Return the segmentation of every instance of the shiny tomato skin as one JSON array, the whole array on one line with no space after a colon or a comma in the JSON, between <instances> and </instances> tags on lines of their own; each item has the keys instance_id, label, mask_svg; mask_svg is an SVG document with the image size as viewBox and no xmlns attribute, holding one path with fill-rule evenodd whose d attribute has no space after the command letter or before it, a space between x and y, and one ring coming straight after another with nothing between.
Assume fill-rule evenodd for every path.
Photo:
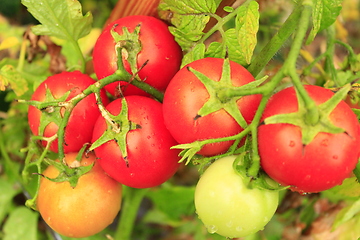
<instances>
[{"instance_id":1,"label":"shiny tomato skin","mask_svg":"<svg viewBox=\"0 0 360 240\"><path fill-rule=\"evenodd\" d=\"M117 215L121 207L122 189L122 185L108 176L96 161L95 155L91 153L87 156L82 158L81 166L87 166L95 162L93 168L88 172L81 176L75 188L71 187L69 182L54 182L43 177L40 182L39 193L37 200L37 208L45 222L55 231L67 237L79 238L91 236L101 231L111 224ZM59 172L54 166L49 166L42 174L53 179L58 176ZM70 153L65 155L66 162L69 164L74 163L77 153Z\"/></svg>"},{"instance_id":2,"label":"shiny tomato skin","mask_svg":"<svg viewBox=\"0 0 360 240\"><path fill-rule=\"evenodd\" d=\"M91 94L80 101L73 109L66 127L64 145L64 152L66 153L79 151L85 143L90 143L94 124L100 114L94 94ZM52 95L57 99L61 97L71 89L71 92L67 99L68 100L82 92L82 91L95 82L91 77L78 71L72 72L63 72L49 77L39 85L33 94L31 100L44 101L47 87L51 91ZM28 122L31 130L34 135L39 135L39 128L42 111L33 106L29 106L28 115ZM44 137L50 137L57 133L59 126L52 122L46 126L44 133ZM57 139L51 143L50 150L58 153L58 141ZM101 93L102 100L105 105L109 102L104 90L102 90ZM46 141L42 141L42 145L46 146Z\"/></svg>"},{"instance_id":3,"label":"shiny tomato skin","mask_svg":"<svg viewBox=\"0 0 360 240\"><path fill-rule=\"evenodd\" d=\"M146 66L141 69L138 74L141 80L142 80L159 90L164 91L169 82L175 73L179 70L182 57L182 51L180 47L176 42L172 34L170 33L166 24L157 18L149 16L134 15L121 18L109 24L103 31L99 37L94 47L93 56L93 63L95 72L98 78L101 79L114 73L117 69L117 55L115 47L116 44L111 34L111 30L113 29L120 34L123 32L122 27L128 28L129 32L133 32L137 25L141 24L139 38L142 48L137 57L137 67L139 68L147 61ZM105 89L114 96L119 95L117 88L119 85L127 87L122 89L124 95L144 95L148 96L148 94L136 87L125 82L116 82L106 86ZM127 71L131 73L129 64L123 56L124 65Z\"/></svg>"},{"instance_id":4,"label":"shiny tomato skin","mask_svg":"<svg viewBox=\"0 0 360 240\"><path fill-rule=\"evenodd\" d=\"M155 100L144 96L133 95L125 97L128 108L128 120L142 127L132 130L127 133L126 141L128 157L125 162L118 145L114 140L109 141L94 149L95 153L99 159L98 160L103 169L114 179L127 186L135 188L148 188L157 186L163 183L173 176L179 167L179 150L169 148L177 144L164 125L162 113L162 104ZM106 124L104 119L101 115L95 125L92 141L93 142L99 138L106 129ZM118 115L121 110L121 99L116 99L107 106L107 110L114 115Z\"/></svg>"},{"instance_id":5,"label":"shiny tomato skin","mask_svg":"<svg viewBox=\"0 0 360 240\"><path fill-rule=\"evenodd\" d=\"M261 160L261 166L270 177L282 184L291 186L292 190L304 193L320 192L341 184L344 179L350 176L358 161L359 156L360 136L360 128L356 116L345 102L341 101L330 114L330 119L334 125L344 129L346 133L335 134L320 132L315 137L308 145L303 146L301 139L301 131L300 127L294 125L281 123L277 124L265 124L259 126L258 135L259 152ZM290 87L279 92L272 96L266 107L262 117L263 120L270 116L297 111L298 105L294 88ZM306 89L310 96L318 105L328 100L334 94L329 90L318 86L306 85Z\"/></svg>"},{"instance_id":6,"label":"shiny tomato skin","mask_svg":"<svg viewBox=\"0 0 360 240\"><path fill-rule=\"evenodd\" d=\"M163 104L165 125L177 141L181 144L194 142L194 141L231 136L239 133L243 130L237 123L232 116L222 109L205 116L195 119L199 110L209 98L209 93L199 79L186 68L190 67L204 74L208 77L215 81L220 81L224 59L216 58L205 58L193 62L187 65L178 72L171 81L165 93ZM260 94L241 97L237 102L238 107L247 123L250 123L256 111L261 98ZM231 73L232 82L234 86L242 86L255 80L253 76L242 66L234 62L230 61ZM211 144L207 144L197 153L202 155L209 156L216 155L227 151L230 146L232 145L233 141L228 141Z\"/></svg>"}]
</instances>

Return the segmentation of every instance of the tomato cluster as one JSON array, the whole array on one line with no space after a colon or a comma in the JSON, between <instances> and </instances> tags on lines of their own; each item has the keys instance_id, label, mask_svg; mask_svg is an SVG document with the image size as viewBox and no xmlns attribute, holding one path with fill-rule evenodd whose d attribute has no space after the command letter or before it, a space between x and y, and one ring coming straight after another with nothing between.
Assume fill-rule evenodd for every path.
<instances>
[{"instance_id":1,"label":"tomato cluster","mask_svg":"<svg viewBox=\"0 0 360 240\"><path fill-rule=\"evenodd\" d=\"M52 163L42 174L37 199L37 208L45 221L57 232L70 237L84 237L93 235L107 227L117 215L121 206L122 185L137 188L148 188L158 186L172 177L180 166L179 150L170 148L177 143L166 128L164 123L161 103L142 90L133 86L127 81L117 81L100 88L89 75L76 71L60 73L49 77L37 87L31 99L28 114L28 121L33 134L40 137L41 144L49 150L56 153L64 152L65 157L62 161L71 170L93 164L91 170L79 176L75 187L68 182L59 180L65 174ZM163 92L174 74L179 70L182 57L181 49L175 41L164 22L153 17L143 16L131 16L113 22L104 30L98 39L93 52L93 63L95 72L100 80L116 72L119 62L117 49L121 49L123 68L129 75L154 87L158 92ZM140 47L135 57L131 55L135 46L128 46L137 41L133 38L138 39ZM80 161L74 158L81 152L84 146L88 153L83 155ZM63 131L63 142L59 141L58 134ZM121 40L113 37L116 31ZM120 95L127 97L115 98ZM65 121L66 114L70 114Z\"/></svg>"},{"instance_id":2,"label":"tomato cluster","mask_svg":"<svg viewBox=\"0 0 360 240\"><path fill-rule=\"evenodd\" d=\"M64 163L71 168L93 164L93 168L81 176L75 188L65 182L50 181L59 175L59 170L50 165L43 173L37 201L38 209L47 223L58 232L67 236L80 237L91 235L103 229L112 222L120 208L121 198L121 185L136 188L150 188L160 185L172 177L179 167L184 154L190 157L204 158L212 163L205 171L197 184L195 194L195 205L198 216L210 231L228 237L242 237L263 229L275 213L279 201L278 190L259 188L250 184L264 177L264 173L281 185L294 191L310 193L323 191L342 183L345 178L349 177L357 164L360 153L360 125L355 115L345 102L339 101L333 106L329 106L334 93L324 88L310 85L304 88L314 102L318 118L308 116L294 87L286 88L273 95L267 103L254 128L249 128L258 113L262 98L262 94L252 94L251 90L260 85L245 67L228 59L207 57L196 60L180 68L183 53L164 22L152 17L142 16L131 16L114 21L106 27L95 44L93 54L93 63L98 82L82 72L64 72L50 77L41 84L34 93L28 115L30 128L34 135L43 137L40 143L54 152L64 151L65 155ZM249 175L247 171L251 166L248 160L236 165L239 153L248 151L252 141L256 141L261 169L254 175ZM137 88L131 81L141 82L163 94L164 99L157 99L144 89ZM80 162L74 163L74 156L87 144L89 153ZM103 80L123 75L127 79L117 79L102 86ZM106 217L105 224L97 226L95 219ZM55 135L63 131L63 142L59 142ZM64 127L63 120L67 113L71 113ZM88 224L82 224L85 218Z\"/></svg>"}]
</instances>

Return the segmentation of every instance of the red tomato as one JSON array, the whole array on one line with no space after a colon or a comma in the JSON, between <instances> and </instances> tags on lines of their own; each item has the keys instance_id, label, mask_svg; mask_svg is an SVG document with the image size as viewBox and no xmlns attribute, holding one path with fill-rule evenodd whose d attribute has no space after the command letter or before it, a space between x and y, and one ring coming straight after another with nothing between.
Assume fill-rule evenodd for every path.
<instances>
[{"instance_id":1,"label":"red tomato","mask_svg":"<svg viewBox=\"0 0 360 240\"><path fill-rule=\"evenodd\" d=\"M100 114L94 94L91 94L80 101L74 108L70 116L65 132L64 151L66 153L79 151L85 143L89 143L91 140L93 126L95 122ZM54 99L57 99L63 96L66 92L71 91L71 92L67 99L68 100L82 92L82 91L95 82L94 80L87 75L77 71L73 72L65 72L51 76L39 85L33 94L31 100L43 102L46 100L46 89L49 89ZM47 113L40 110L33 106L30 106L28 113L28 120L31 130L34 135L39 135L39 128L41 119L42 115ZM43 136L46 137L50 137L57 133L58 129L58 125L51 121L45 128ZM50 150L57 152L58 150L58 142L56 139L51 145ZM102 100L106 105L108 101L104 91L102 91ZM45 146L47 142L43 141L43 145Z\"/></svg>"},{"instance_id":2,"label":"red tomato","mask_svg":"<svg viewBox=\"0 0 360 240\"><path fill-rule=\"evenodd\" d=\"M109 175L121 183L128 186L136 188L144 188L153 187L161 184L173 176L179 166L179 151L174 149L169 148L177 144L164 125L162 113L162 104L148 97L132 95L125 98L128 106L128 120L140 126L140 128L128 131L126 138L126 144L128 156L126 160L123 157L119 147L115 140L111 140L98 147L94 150L101 166ZM103 134L107 127L106 122L101 115L95 125L92 141L96 140ZM122 107L121 99L116 99L107 106L107 110L114 115L118 115Z\"/></svg>"},{"instance_id":3,"label":"red tomato","mask_svg":"<svg viewBox=\"0 0 360 240\"><path fill-rule=\"evenodd\" d=\"M174 39L173 35L169 32L168 27L165 23L158 19L150 16L145 16L135 15L121 18L111 23L107 26L99 37L94 47L93 54L93 61L95 73L99 79L103 78L112 74L117 70L117 53L115 47L116 43L111 34L112 29L121 35L123 32L122 28L126 27L129 32L133 32L136 26L140 24L139 40L141 43L142 48L137 57L137 67L139 68L147 61L146 66L142 68L139 74L139 78L159 90L164 91L174 74L179 70L182 58L182 53L181 49ZM121 89L124 95L147 95L145 92L125 82L116 82L105 86L106 90L114 96L118 95L118 89L119 84L127 87ZM129 64L123 55L124 66L130 74L131 72Z\"/></svg>"},{"instance_id":4,"label":"red tomato","mask_svg":"<svg viewBox=\"0 0 360 240\"><path fill-rule=\"evenodd\" d=\"M119 183L111 178L101 169L100 165L95 162L91 170L80 177L75 188L71 187L69 182L54 182L45 178L41 179L37 200L37 208L45 222L55 231L68 237L79 238L91 236L101 231L111 224L117 215L121 207L122 187ZM42 173L49 178L55 178L59 175L59 171L54 166L50 166ZM82 166L90 166L96 159L95 155L91 153L87 157L83 157L80 164ZM74 163L77 153L65 154L65 161L70 165Z\"/></svg>"},{"instance_id":5,"label":"red tomato","mask_svg":"<svg viewBox=\"0 0 360 240\"><path fill-rule=\"evenodd\" d=\"M165 93L163 103L165 124L169 131L180 144L189 143L200 140L225 137L235 135L239 133L243 130L230 114L223 109L221 109L205 116L197 118L198 112L201 108L208 100L210 96L208 91L200 80L191 72L187 69L190 67L204 74L214 81L219 81L221 77L224 59L214 58L205 58L193 62L187 65L178 72L171 81ZM241 97L237 102L238 108L242 114L247 123L250 123L256 111L261 98L260 94ZM256 80L245 68L238 64L230 61L231 75L231 79L233 86L241 86ZM229 141L205 145L198 153L207 156L216 155L227 151L229 147L233 144L233 141Z\"/></svg>"},{"instance_id":6,"label":"red tomato","mask_svg":"<svg viewBox=\"0 0 360 240\"><path fill-rule=\"evenodd\" d=\"M322 132L318 133L310 143L304 146L302 142L302 135L300 127L294 125L281 123L275 124L264 124L259 127L258 136L259 153L261 160L261 165L267 174L272 178L282 184L292 186L293 191L304 192L319 192L330 188L342 183L342 181L350 175L358 161L360 147L360 128L356 116L345 102L341 101L330 114L329 118L334 125L345 130L344 133L333 134ZM263 114L263 120L274 115L295 112L298 110L298 102L293 86L275 94L269 101ZM306 89L312 99L319 105L333 96L333 94L330 90L317 86L307 85Z\"/></svg>"}]
</instances>

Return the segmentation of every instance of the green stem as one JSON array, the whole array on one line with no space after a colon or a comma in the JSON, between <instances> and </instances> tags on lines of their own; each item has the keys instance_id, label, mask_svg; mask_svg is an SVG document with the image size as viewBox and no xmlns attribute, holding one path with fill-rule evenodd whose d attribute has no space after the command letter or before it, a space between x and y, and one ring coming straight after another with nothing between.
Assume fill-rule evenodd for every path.
<instances>
[{"instance_id":1,"label":"green stem","mask_svg":"<svg viewBox=\"0 0 360 240\"><path fill-rule=\"evenodd\" d=\"M70 42L73 46L75 51L75 53L78 57L80 61L80 71L83 73L85 73L86 67L86 63L85 58L78 43L79 42L75 40L71 37L73 36L69 36Z\"/></svg>"},{"instance_id":2,"label":"green stem","mask_svg":"<svg viewBox=\"0 0 360 240\"><path fill-rule=\"evenodd\" d=\"M295 86L299 91L302 98L306 102L306 106L309 108L310 121L317 121L319 118L319 114L315 104L313 100L309 97L296 72L296 62L304 39L308 28L309 20L311 15L312 9L310 5L305 5L297 8L301 10L300 20L296 23L298 24L297 33L294 39L288 56L283 66L280 70L271 80L268 84L266 84L258 89L263 92L263 97L258 108L258 109L250 126L252 129L253 144L252 151L252 164L248 170L248 175L253 177L257 177L260 167L260 159L258 151L257 140L257 135L258 127L260 123L262 115L268 101L271 96L273 91L283 78L286 74L291 77Z\"/></svg>"},{"instance_id":3,"label":"green stem","mask_svg":"<svg viewBox=\"0 0 360 240\"><path fill-rule=\"evenodd\" d=\"M340 84L337 78L337 74L336 69L334 65L334 61L335 47L335 40L336 36L335 29L334 25L333 25L326 29L327 37L327 46L325 62L325 69L324 69L326 73L329 73L331 80L333 80L338 87L342 86L342 84Z\"/></svg>"},{"instance_id":4,"label":"green stem","mask_svg":"<svg viewBox=\"0 0 360 240\"><path fill-rule=\"evenodd\" d=\"M247 69L252 73L252 75L256 77L268 63L276 53L284 44L290 36L295 30L297 25L298 25L302 10L302 7L298 4L278 31L253 60Z\"/></svg>"},{"instance_id":5,"label":"green stem","mask_svg":"<svg viewBox=\"0 0 360 240\"><path fill-rule=\"evenodd\" d=\"M121 212L120 220L113 240L130 240L133 230L138 210L141 203L145 195L148 190L147 188L143 189L137 189L123 186L123 191L125 190Z\"/></svg>"},{"instance_id":6,"label":"green stem","mask_svg":"<svg viewBox=\"0 0 360 240\"><path fill-rule=\"evenodd\" d=\"M26 48L27 47L26 44L27 43L23 37L23 40L21 44L20 52L19 56L18 60L19 59L17 67L17 70L22 72L24 65L25 62Z\"/></svg>"},{"instance_id":7,"label":"green stem","mask_svg":"<svg viewBox=\"0 0 360 240\"><path fill-rule=\"evenodd\" d=\"M208 15L216 19L217 21L217 23L207 31L197 43L198 44L204 43L204 42L212 36L215 32L219 31L223 38L225 37L225 35L223 27L226 23L233 19L237 14L239 10L239 8L236 8L235 10L224 17L222 18L215 14L211 13L206 13ZM244 5L254 0L247 0L247 1L242 4ZM201 13L202 16L204 13Z\"/></svg>"},{"instance_id":8,"label":"green stem","mask_svg":"<svg viewBox=\"0 0 360 240\"><path fill-rule=\"evenodd\" d=\"M307 32L309 25L310 18L312 13L312 6L309 4L304 4L296 34L294 39L288 56L283 66L283 70L286 75L290 76L293 83L300 96L304 102L304 104L307 110L306 118L306 122L312 125L316 124L319 120L319 112L314 101L308 94L297 73L296 68L296 62L300 53L301 48Z\"/></svg>"}]
</instances>

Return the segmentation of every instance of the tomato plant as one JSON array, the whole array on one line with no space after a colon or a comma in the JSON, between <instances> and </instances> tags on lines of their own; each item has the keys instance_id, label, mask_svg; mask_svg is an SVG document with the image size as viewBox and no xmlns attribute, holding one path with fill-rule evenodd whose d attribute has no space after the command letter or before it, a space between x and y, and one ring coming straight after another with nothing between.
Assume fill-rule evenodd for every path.
<instances>
[{"instance_id":1,"label":"tomato plant","mask_svg":"<svg viewBox=\"0 0 360 240\"><path fill-rule=\"evenodd\" d=\"M77 153L69 153L64 157L68 165L93 166L90 171L81 176L78 180L76 187L71 187L69 182L65 181L61 182L56 182L48 179L54 179L59 176L60 172L55 166L51 165L42 173L45 177L41 179L36 206L42 217L50 227L59 233L65 236L77 238L85 237L93 235L101 231L113 222L119 211L121 206L122 190L122 186L107 175L96 161L96 156L92 153L82 157L80 162L76 159Z\"/></svg>"},{"instance_id":2,"label":"tomato plant","mask_svg":"<svg viewBox=\"0 0 360 240\"><path fill-rule=\"evenodd\" d=\"M85 237L89 240L172 239L220 240L236 237L243 239L359 239L360 201L359 127L360 111L354 105L359 95L360 61L357 30L353 26L359 25L358 0L308 0L288 1L188 0L113 1L21 0L22 5L17 14L11 15L8 10L20 5L5 1L0 7L0 185L2 193L0 200L0 239L55 240L71 240L75 237ZM90 158L84 157L81 162L68 160L84 155ZM44 192L44 185L53 186L54 193L50 194L50 187ZM98 181L91 177L100 172L102 177ZM115 190L109 189L108 181L117 186ZM61 199L51 206L55 198Z\"/></svg>"},{"instance_id":3,"label":"tomato plant","mask_svg":"<svg viewBox=\"0 0 360 240\"><path fill-rule=\"evenodd\" d=\"M85 143L90 143L94 124L100 114L94 93L81 100L74 108L71 113L65 132L64 147L66 153L79 151ZM33 94L31 100L39 102L56 102L54 101L64 102L76 96L88 87L95 82L92 78L78 71L73 72L63 72L49 77L39 85ZM54 136L57 132L65 111L65 107L47 106L45 105L39 109L31 104L28 111L28 119L30 128L33 134L37 136L43 136L49 138ZM58 141L54 140L51 144L50 149L56 153L58 150ZM101 97L104 104L108 103L104 90L102 90ZM42 142L44 146L48 143L45 141ZM67 107L72 109L72 106Z\"/></svg>"},{"instance_id":4,"label":"tomato plant","mask_svg":"<svg viewBox=\"0 0 360 240\"><path fill-rule=\"evenodd\" d=\"M163 102L164 108L164 118L166 126L174 137L180 144L189 143L200 140L225 137L237 134L242 131L246 124L250 122L255 114L262 95L255 95L239 97L228 97L226 88L239 87L251 82L255 81L254 77L242 66L234 62L229 63L230 72L225 76L223 72L228 71L224 65L224 59L216 58L204 58L190 63L181 69L174 77L171 81L165 93ZM225 152L233 144L233 140L204 145L198 153L207 156L216 155ZM189 69L193 69L204 75L206 79L201 81L197 75ZM230 115L235 111L240 111L241 116ZM219 84L214 84L214 82L222 82Z\"/></svg>"},{"instance_id":5,"label":"tomato plant","mask_svg":"<svg viewBox=\"0 0 360 240\"><path fill-rule=\"evenodd\" d=\"M216 160L210 167L206 169L196 186L195 193L195 205L197 214L210 232L215 232L226 237L233 238L243 237L254 233L263 229L273 216L278 206L279 197L278 192L258 189L251 189L247 187L244 177L235 172L232 166L237 156L228 156Z\"/></svg>"},{"instance_id":6,"label":"tomato plant","mask_svg":"<svg viewBox=\"0 0 360 240\"><path fill-rule=\"evenodd\" d=\"M168 29L167 25L159 19L149 16L137 16L128 16L117 20L109 24L98 38L93 51L93 61L95 73L99 79L103 78L112 74L117 70L118 58L116 47L122 47L122 57L124 66L127 71L134 74L138 74L139 78L159 90L164 91L173 75L177 72L180 66L182 55L181 49ZM128 83L118 81L105 86L106 90L115 96L120 94L129 95L137 94L146 95L144 91ZM118 33L119 37L114 37L112 32Z\"/></svg>"},{"instance_id":7,"label":"tomato plant","mask_svg":"<svg viewBox=\"0 0 360 240\"><path fill-rule=\"evenodd\" d=\"M107 111L114 116L119 116L118 124L122 133L117 133L115 137L113 133L114 128L108 125L105 119L101 115L95 124L92 142L98 141L101 145L97 144L94 150L103 169L112 177L121 183L128 186L136 188L146 188L158 186L173 176L176 171L179 167L179 150L173 149L169 149L176 144L176 142L165 127L162 115L162 104L148 97L132 95L124 98L124 100L118 99L110 103L107 107ZM129 125L127 132L126 130L125 123ZM110 136L103 135L110 132ZM126 118L120 119L121 115Z\"/></svg>"},{"instance_id":8,"label":"tomato plant","mask_svg":"<svg viewBox=\"0 0 360 240\"><path fill-rule=\"evenodd\" d=\"M267 173L274 179L283 184L292 186L293 190L301 192L318 192L323 191L342 183L344 179L350 176L358 161L359 156L360 132L360 126L355 115L347 104L342 101L330 112L328 112L329 106L324 111L324 117L328 116L332 124L337 127L343 129L343 132L336 133L326 132L324 127L327 123L326 119L320 119L320 124L311 126L306 129L307 125L295 125L287 123L280 123L267 124L267 118L282 114L297 112L299 111L299 105L295 91L293 87L283 90L273 95L267 105L262 117L265 123L259 127L259 150L262 166ZM306 90L317 105L321 105L332 97L333 93L329 90L321 87L310 85L306 85ZM309 132L316 132L314 138L308 143L303 143L303 136ZM299 120L305 112L295 116Z\"/></svg>"}]
</instances>

